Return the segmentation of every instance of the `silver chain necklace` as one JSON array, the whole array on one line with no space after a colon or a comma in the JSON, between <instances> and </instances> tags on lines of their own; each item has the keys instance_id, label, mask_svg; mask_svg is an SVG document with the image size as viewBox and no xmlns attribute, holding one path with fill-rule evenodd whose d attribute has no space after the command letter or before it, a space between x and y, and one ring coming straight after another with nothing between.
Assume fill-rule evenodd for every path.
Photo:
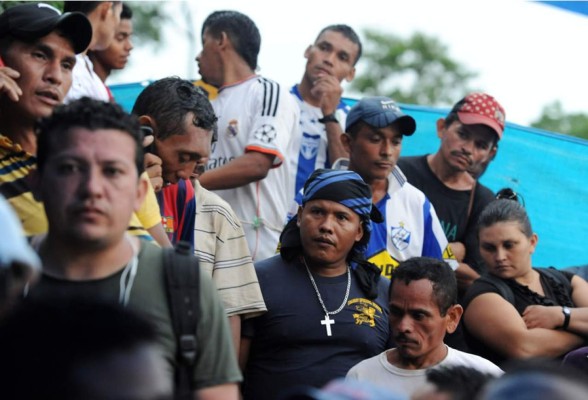
<instances>
[{"instance_id":1,"label":"silver chain necklace","mask_svg":"<svg viewBox=\"0 0 588 400\"><path fill-rule=\"evenodd\" d=\"M327 310L313 276L309 269L304 257L303 258L303 262L308 274L314 289L316 293L320 304L322 308L325 313L325 319L321 320L321 325L325 325L327 336L332 336L331 327L330 325L334 325L335 323L334 319L330 319L329 315L334 315L342 311L346 304L348 300L350 292L351 280L350 269L347 265L347 284L346 293L344 299L342 303L338 309L334 311L327 311Z\"/></svg>"}]
</instances>

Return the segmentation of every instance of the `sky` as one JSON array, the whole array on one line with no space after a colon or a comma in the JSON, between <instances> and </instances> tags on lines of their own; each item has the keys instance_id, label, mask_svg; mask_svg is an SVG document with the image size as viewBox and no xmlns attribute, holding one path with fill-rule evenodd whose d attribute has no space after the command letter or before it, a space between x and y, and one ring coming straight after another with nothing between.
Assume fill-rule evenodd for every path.
<instances>
[{"instance_id":1,"label":"sky","mask_svg":"<svg viewBox=\"0 0 588 400\"><path fill-rule=\"evenodd\" d=\"M176 75L186 78L199 78L194 58L201 49L200 29L205 17L215 10L230 9L245 13L256 23L261 32L262 42L259 58L260 74L289 87L301 79L305 64L304 51L324 26L336 23L349 24L363 39L363 30L369 28L391 33L407 38L415 32L422 32L435 37L447 46L450 57L479 75L471 81L471 86L481 89L494 96L505 108L507 121L526 126L538 118L544 106L556 100L561 101L565 112L588 112L588 81L586 75L588 60L584 43L588 38L588 17L534 2L519 0L388 0L334 1L326 0L270 1L266 0L200 0L187 2L177 1L160 2L171 13L173 22L165 26L162 47L156 51L152 45L135 46L126 69L113 75L108 83L134 82ZM365 67L361 60L357 66L358 75Z\"/></svg>"}]
</instances>

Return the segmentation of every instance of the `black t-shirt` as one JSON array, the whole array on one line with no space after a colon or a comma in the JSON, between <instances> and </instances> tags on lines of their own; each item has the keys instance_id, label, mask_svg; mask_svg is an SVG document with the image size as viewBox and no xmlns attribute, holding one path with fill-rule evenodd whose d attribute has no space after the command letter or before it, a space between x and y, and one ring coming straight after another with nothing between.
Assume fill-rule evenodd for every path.
<instances>
[{"instance_id":1,"label":"black t-shirt","mask_svg":"<svg viewBox=\"0 0 588 400\"><path fill-rule=\"evenodd\" d=\"M471 190L461 191L452 189L444 185L437 177L430 168L427 161L427 155L422 156L401 157L397 163L409 182L425 193L434 207L449 242L462 242L466 248L466 255L464 262L481 274L486 271L479 253L476 226L479 215L486 205L495 199L492 191L478 182L475 189L472 209L468 219L468 211L470 200Z\"/></svg>"},{"instance_id":2,"label":"black t-shirt","mask_svg":"<svg viewBox=\"0 0 588 400\"><path fill-rule=\"evenodd\" d=\"M525 286L518 283L513 279L507 279L503 280L512 291L514 298L514 303L513 305L521 316L526 308L530 305L542 305L547 306L562 305L573 306L571 298L571 284L568 289L543 273L541 268L535 268L540 274L540 280L545 296L542 296ZM479 355L499 365L507 359L493 350L470 334L464 322L463 327L464 335L471 353ZM465 311L473 299L485 293L496 293L502 296L499 289L491 283L481 280L476 280L468 289L463 299L462 304ZM557 271L565 276L565 278L571 282L574 274L566 271Z\"/></svg>"}]
</instances>

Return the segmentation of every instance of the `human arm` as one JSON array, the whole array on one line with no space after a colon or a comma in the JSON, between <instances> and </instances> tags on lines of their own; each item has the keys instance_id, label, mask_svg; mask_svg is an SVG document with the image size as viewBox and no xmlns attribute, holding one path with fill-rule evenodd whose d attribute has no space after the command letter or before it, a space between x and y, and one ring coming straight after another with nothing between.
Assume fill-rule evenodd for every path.
<instances>
[{"instance_id":1,"label":"human arm","mask_svg":"<svg viewBox=\"0 0 588 400\"><path fill-rule=\"evenodd\" d=\"M237 358L239 359L240 354L239 352L240 348L241 336L241 315L233 315L228 317L233 342Z\"/></svg>"},{"instance_id":2,"label":"human arm","mask_svg":"<svg viewBox=\"0 0 588 400\"><path fill-rule=\"evenodd\" d=\"M148 189L147 194L140 208L136 212L137 219L144 228L160 247L173 247L161 223L161 218L160 211L156 196L147 172L144 172L140 177L148 182Z\"/></svg>"},{"instance_id":3,"label":"human arm","mask_svg":"<svg viewBox=\"0 0 588 400\"><path fill-rule=\"evenodd\" d=\"M249 151L244 154L234 159L228 163L220 167L208 170L199 177L200 184L205 188L209 190L217 190L234 188L242 186L264 179L273 165L275 158L274 154L263 153L255 151Z\"/></svg>"},{"instance_id":4,"label":"human arm","mask_svg":"<svg viewBox=\"0 0 588 400\"><path fill-rule=\"evenodd\" d=\"M163 186L162 169L162 159L156 155L149 151L149 146L151 146L154 140L154 135L146 135L143 140L143 145L146 149L144 155L144 168L147 174L155 192L157 192L161 190Z\"/></svg>"},{"instance_id":5,"label":"human arm","mask_svg":"<svg viewBox=\"0 0 588 400\"><path fill-rule=\"evenodd\" d=\"M196 398L202 400L238 399L238 389L237 385L242 379L238 366L233 345L228 319L219 297L218 292L210 277L204 271L200 270L200 308L197 331L197 352L193 376Z\"/></svg>"},{"instance_id":6,"label":"human arm","mask_svg":"<svg viewBox=\"0 0 588 400\"><path fill-rule=\"evenodd\" d=\"M324 74L314 81L311 90L311 94L316 98L320 98L319 106L324 116L335 114L340 103L343 90L337 78L328 74ZM345 149L341 140L341 135L343 132L341 121L324 122L328 143L327 151L330 165L340 158L348 158L349 154Z\"/></svg>"},{"instance_id":7,"label":"human arm","mask_svg":"<svg viewBox=\"0 0 588 400\"><path fill-rule=\"evenodd\" d=\"M584 336L588 336L588 282L576 275L574 275L571 282L572 288L572 300L576 307L570 307L570 315L569 324L566 330ZM559 329L564 323L564 315L561 306L544 306L534 305L526 308L523 314L523 318L528 328L532 328Z\"/></svg>"},{"instance_id":8,"label":"human arm","mask_svg":"<svg viewBox=\"0 0 588 400\"><path fill-rule=\"evenodd\" d=\"M451 242L450 245L453 253L458 262L458 267L455 271L456 277L458 284L459 290L466 290L474 281L480 277L480 274L472 268L467 264L463 262L466 253L466 249L463 243L459 242Z\"/></svg>"},{"instance_id":9,"label":"human arm","mask_svg":"<svg viewBox=\"0 0 588 400\"><path fill-rule=\"evenodd\" d=\"M476 297L467 305L464 315L464 323L471 334L486 345L504 356L511 358L550 357L558 357L583 344L582 337L566 331L538 328L529 329L513 305L496 293L487 292Z\"/></svg>"},{"instance_id":10,"label":"human arm","mask_svg":"<svg viewBox=\"0 0 588 400\"><path fill-rule=\"evenodd\" d=\"M4 66L0 58L0 95L6 95L11 101L17 102L22 94L22 91L16 82L16 81L20 76L19 72L11 68Z\"/></svg>"}]
</instances>

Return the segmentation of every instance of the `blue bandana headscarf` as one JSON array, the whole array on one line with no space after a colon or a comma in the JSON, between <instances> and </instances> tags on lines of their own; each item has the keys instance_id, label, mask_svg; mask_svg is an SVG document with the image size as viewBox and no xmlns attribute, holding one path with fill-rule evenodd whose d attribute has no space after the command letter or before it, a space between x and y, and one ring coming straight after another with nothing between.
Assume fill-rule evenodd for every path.
<instances>
[{"instance_id":1,"label":"blue bandana headscarf","mask_svg":"<svg viewBox=\"0 0 588 400\"><path fill-rule=\"evenodd\" d=\"M302 199L302 207L310 200L327 200L336 202L349 208L359 216L363 227L363 236L352 248L347 258L352 268L360 280L366 280L366 293L371 297L378 288L372 284L379 278L380 270L375 266L365 260L365 252L370 239L372 228L372 221L381 222L383 217L372 203L372 194L370 186L355 172L342 170L318 169L311 174L304 186L304 193ZM284 259L290 260L300 253L301 249L300 231L296 223L296 218L292 218L283 231L280 238L280 253ZM366 275L367 270L371 272ZM357 268L359 264L362 268Z\"/></svg>"}]
</instances>

